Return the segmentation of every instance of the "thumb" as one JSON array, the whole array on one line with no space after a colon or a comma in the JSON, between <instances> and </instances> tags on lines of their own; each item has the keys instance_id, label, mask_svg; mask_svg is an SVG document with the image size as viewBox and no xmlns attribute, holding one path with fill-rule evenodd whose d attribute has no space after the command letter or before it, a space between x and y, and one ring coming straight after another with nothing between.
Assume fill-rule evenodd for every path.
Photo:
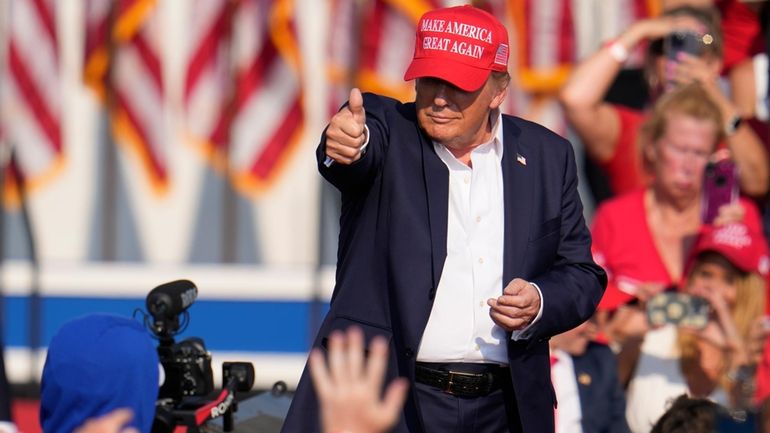
<instances>
[{"instance_id":1,"label":"thumb","mask_svg":"<svg viewBox=\"0 0 770 433\"><path fill-rule=\"evenodd\" d=\"M350 110L353 115L355 120L362 125L364 124L366 119L364 110L363 105L363 98L361 92L358 88L352 88L350 92L348 109Z\"/></svg>"},{"instance_id":2,"label":"thumb","mask_svg":"<svg viewBox=\"0 0 770 433\"><path fill-rule=\"evenodd\" d=\"M504 289L503 293L506 295L516 295L520 293L527 286L528 282L520 278L516 278L510 282Z\"/></svg>"}]
</instances>

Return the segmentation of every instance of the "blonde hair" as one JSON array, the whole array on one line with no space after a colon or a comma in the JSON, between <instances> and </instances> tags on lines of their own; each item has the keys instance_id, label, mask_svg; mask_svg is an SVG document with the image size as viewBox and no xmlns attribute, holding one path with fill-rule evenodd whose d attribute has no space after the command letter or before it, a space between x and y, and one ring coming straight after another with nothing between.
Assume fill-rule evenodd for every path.
<instances>
[{"instance_id":1,"label":"blonde hair","mask_svg":"<svg viewBox=\"0 0 770 433\"><path fill-rule=\"evenodd\" d=\"M654 168L654 159L650 156L652 147L666 132L669 125L670 115L676 113L712 123L715 127L716 133L712 145L712 150L716 149L717 144L724 139L723 117L719 108L708 95L704 88L699 83L691 83L671 90L659 98L653 107L648 118L640 128L638 137L639 147L643 157L644 169L651 173Z\"/></svg>"},{"instance_id":2,"label":"blonde hair","mask_svg":"<svg viewBox=\"0 0 770 433\"><path fill-rule=\"evenodd\" d=\"M744 273L735 268L736 276L736 300L731 309L731 315L741 339L744 344L748 342L753 324L764 314L766 286L765 279L757 273ZM683 372L699 365L701 354L698 344L699 339L695 334L679 332L677 336L677 345L680 355L680 365ZM722 357L717 382L729 395L732 383L728 378L729 368L729 358ZM690 272L689 282L694 272ZM729 263L725 257L725 265ZM701 262L695 264L696 269Z\"/></svg>"}]
</instances>

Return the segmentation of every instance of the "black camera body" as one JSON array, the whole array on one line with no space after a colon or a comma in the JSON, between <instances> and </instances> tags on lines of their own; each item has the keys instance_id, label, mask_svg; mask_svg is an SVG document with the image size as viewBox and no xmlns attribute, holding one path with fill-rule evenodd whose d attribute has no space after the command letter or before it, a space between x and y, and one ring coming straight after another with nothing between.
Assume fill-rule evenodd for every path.
<instances>
[{"instance_id":1,"label":"black camera body","mask_svg":"<svg viewBox=\"0 0 770 433\"><path fill-rule=\"evenodd\" d=\"M177 400L191 396L204 396L210 394L213 390L213 374L211 364L211 355L206 349L202 338L192 337L168 346L160 345L158 349L159 358L165 373L165 380L159 392L159 398L169 398Z\"/></svg>"},{"instance_id":2,"label":"black camera body","mask_svg":"<svg viewBox=\"0 0 770 433\"><path fill-rule=\"evenodd\" d=\"M223 390L212 397L214 386L211 357L202 339L193 337L175 343L174 336L186 327L190 317L187 311L197 297L197 287L190 280L178 280L155 287L146 297L146 307L152 319L148 327L159 340L158 355L165 374L165 379L159 391L155 418L151 433L196 433L209 420L223 416L224 431L233 431L233 414L237 409L236 392L250 391L254 382L254 369L252 363L238 362L223 362Z\"/></svg>"}]
</instances>

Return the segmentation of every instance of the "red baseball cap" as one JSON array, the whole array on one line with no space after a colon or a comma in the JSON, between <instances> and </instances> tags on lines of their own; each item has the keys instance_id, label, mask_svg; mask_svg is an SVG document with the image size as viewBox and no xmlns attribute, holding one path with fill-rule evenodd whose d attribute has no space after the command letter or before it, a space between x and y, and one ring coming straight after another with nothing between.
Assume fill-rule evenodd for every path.
<instances>
[{"instance_id":1,"label":"red baseball cap","mask_svg":"<svg viewBox=\"0 0 770 433\"><path fill-rule=\"evenodd\" d=\"M492 71L507 72L509 53L508 34L506 28L492 15L480 9L466 5L428 11L422 16L418 24L413 59L404 76L406 81L422 77L434 77L444 80L465 91L475 91L484 84Z\"/></svg>"},{"instance_id":2,"label":"red baseball cap","mask_svg":"<svg viewBox=\"0 0 770 433\"><path fill-rule=\"evenodd\" d=\"M713 251L722 255L743 272L754 272L766 277L770 268L770 261L768 257L768 249L766 241L761 233L756 233L743 224L739 223L734 223L720 226L704 226L701 231L688 261L687 270L691 270L698 255L707 251Z\"/></svg>"}]
</instances>

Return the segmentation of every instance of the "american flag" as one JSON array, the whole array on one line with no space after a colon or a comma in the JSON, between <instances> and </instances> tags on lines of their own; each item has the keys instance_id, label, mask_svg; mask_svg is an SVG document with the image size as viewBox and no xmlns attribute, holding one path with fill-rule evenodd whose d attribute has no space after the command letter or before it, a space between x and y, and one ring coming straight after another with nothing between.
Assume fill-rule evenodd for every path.
<instances>
[{"instance_id":1,"label":"american flag","mask_svg":"<svg viewBox=\"0 0 770 433\"><path fill-rule=\"evenodd\" d=\"M572 14L572 0L512 0L510 4L514 19L517 60L519 85L528 91L543 93L555 92L567 78L574 59L574 28Z\"/></svg>"},{"instance_id":2,"label":"american flag","mask_svg":"<svg viewBox=\"0 0 770 433\"><path fill-rule=\"evenodd\" d=\"M108 109L113 134L117 142L135 156L144 170L154 191L163 192L167 187L168 176L164 135L164 92L159 54L160 38L154 0L86 0L86 27L84 79L87 85L94 89Z\"/></svg>"},{"instance_id":3,"label":"american flag","mask_svg":"<svg viewBox=\"0 0 770 433\"><path fill-rule=\"evenodd\" d=\"M3 140L14 149L16 166L11 168L11 172L22 177L26 187L34 187L53 177L63 163L63 151L60 114L61 106L59 63L57 47L56 0L15 0L4 4L10 5L8 40L6 48L6 77L3 81L3 120L2 124ZM9 188L5 191L12 193L16 188ZM23 180L10 178L15 181Z\"/></svg>"},{"instance_id":4,"label":"american flag","mask_svg":"<svg viewBox=\"0 0 770 433\"><path fill-rule=\"evenodd\" d=\"M192 33L193 44L190 51L185 88L188 130L216 168L226 171L237 189L245 193L254 193L269 187L291 154L301 135L304 122L302 91L299 71L301 64L294 22L294 0L243 0L227 2L212 0L196 0L193 4Z\"/></svg>"},{"instance_id":5,"label":"american flag","mask_svg":"<svg viewBox=\"0 0 770 433\"><path fill-rule=\"evenodd\" d=\"M334 114L348 98L350 89L356 85L356 76L361 38L363 26L360 25L361 11L359 0L330 0L330 13L329 36L327 56L327 78L330 85L329 110L330 115Z\"/></svg>"},{"instance_id":6,"label":"american flag","mask_svg":"<svg viewBox=\"0 0 770 433\"><path fill-rule=\"evenodd\" d=\"M362 90L375 92L406 101L414 97L414 84L404 82L403 76L412 58L414 47L416 26L421 16L429 10L442 6L440 0L374 0L364 12L362 45L359 60L359 72L357 84Z\"/></svg>"}]
</instances>

